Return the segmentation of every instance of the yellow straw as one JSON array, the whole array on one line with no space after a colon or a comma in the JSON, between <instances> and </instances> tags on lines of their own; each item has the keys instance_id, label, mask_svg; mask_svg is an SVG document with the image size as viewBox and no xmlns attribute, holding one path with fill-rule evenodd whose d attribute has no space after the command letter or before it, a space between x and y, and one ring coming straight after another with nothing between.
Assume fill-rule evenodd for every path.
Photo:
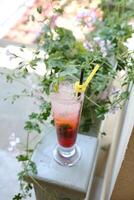
<instances>
[{"instance_id":1,"label":"yellow straw","mask_svg":"<svg viewBox=\"0 0 134 200\"><path fill-rule=\"evenodd\" d=\"M86 81L81 85L80 86L79 82L76 82L74 88L76 93L77 92L78 93L85 92L86 89L88 85L91 81L96 73L100 67L98 64L97 64L89 75Z\"/></svg>"}]
</instances>

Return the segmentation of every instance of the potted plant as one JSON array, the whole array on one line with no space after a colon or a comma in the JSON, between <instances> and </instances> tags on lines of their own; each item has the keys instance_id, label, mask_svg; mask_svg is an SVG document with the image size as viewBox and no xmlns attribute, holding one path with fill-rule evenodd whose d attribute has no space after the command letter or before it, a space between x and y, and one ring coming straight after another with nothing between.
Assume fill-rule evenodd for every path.
<instances>
[{"instance_id":1,"label":"potted plant","mask_svg":"<svg viewBox=\"0 0 134 200\"><path fill-rule=\"evenodd\" d=\"M37 75L37 86L33 92L24 90L22 94L32 97L38 98L39 108L39 112L34 112L29 115L29 119L25 124L24 128L27 133L27 143L25 153L17 156L18 161L23 163L24 168L19 174L19 178L21 185L22 193L17 194L13 199L15 200L20 199L24 199L28 194L30 197L31 184L25 182L24 178L29 172L36 173L36 166L31 160L33 149L29 149L28 139L30 134L33 132L41 133L41 127L48 118L53 123L50 117L51 111L51 107L48 95L49 97L50 86L53 82L57 88L60 81L64 80L68 75L77 81L80 75L81 69L84 69L84 79L86 79L96 64L101 66L98 72L86 90L81 122L80 129L81 132L90 134L90 127L93 127L95 134L97 134L101 120L104 119L106 113L117 108L121 108L126 100L129 98L130 90L129 85L134 82L134 58L132 52L125 46L125 42L132 36L133 31L129 22L133 15L130 4L134 3L130 1L108 1L104 0L99 6L103 14L103 17L99 15L97 8L93 10L93 18L89 17L91 13L91 9L85 9L83 13L79 17L79 21L82 30L82 27L86 27L86 32L84 35L84 40L77 40L72 31L56 25L56 21L64 12L63 6L54 9L54 13L49 17L45 17L43 24L43 30L37 41L37 48L33 48L33 58L29 61L25 62L21 60L17 69L15 69L13 74L7 74L7 81L13 81L14 79L26 78L29 74L29 69L36 70L38 67L40 61L44 64L45 72L42 77ZM122 90L116 90L110 85L122 69L125 72L123 76L121 87L127 86ZM42 6L36 9L39 13L43 13ZM25 48L21 48L21 52L25 51ZM14 96L15 100L20 96ZM34 15L31 20L35 20ZM13 55L17 58L19 55Z\"/></svg>"}]
</instances>

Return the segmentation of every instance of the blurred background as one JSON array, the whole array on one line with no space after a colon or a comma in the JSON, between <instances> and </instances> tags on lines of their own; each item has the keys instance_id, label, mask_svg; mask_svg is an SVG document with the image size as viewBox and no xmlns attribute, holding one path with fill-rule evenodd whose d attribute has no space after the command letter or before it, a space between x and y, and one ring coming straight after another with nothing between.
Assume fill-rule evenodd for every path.
<instances>
[{"instance_id":1,"label":"blurred background","mask_svg":"<svg viewBox=\"0 0 134 200\"><path fill-rule=\"evenodd\" d=\"M10 72L18 66L18 60L14 59L11 59L11 51L13 56L20 52L20 47L29 47L23 54L24 58L28 59L32 57L31 51L36 45L41 36L43 27L43 22L44 18L52 15L52 11L53 5L59 5L63 6L65 10L64 14L58 18L57 22L58 26L65 27L72 30L76 38L83 40L84 38L84 33L92 31L93 27L91 22L88 18L95 19L97 18L101 20L103 15L101 11L98 7L101 0L79 0L67 1L31 0L0 0L0 73ZM18 152L22 151L24 145L23 143L25 140L25 136L23 127L29 113L33 111L37 110L37 106L33 99L25 98L21 99L14 104L12 104L11 95L19 93L25 89L26 85L31 88L35 89L36 85L33 81L34 77L31 79L27 79L22 83L18 82L14 82L10 84L5 81L7 77L1 76L0 79L0 137L1 135L0 144L0 158L1 162L0 167L0 175L1 179L0 184L0 200L11 200L13 196L18 190L17 172L19 171L20 167L15 158ZM85 21L87 26L83 29L79 24L79 19L85 17ZM41 64L37 72L39 75L43 75L44 69ZM42 6L43 11L39 14L36 9ZM129 44L131 50L132 46L133 48L134 36ZM90 16L85 14L85 9L90 9ZM132 20L131 22L134 27L134 21ZM32 199L34 200L34 195ZM54 23L55 21L51 22Z\"/></svg>"}]
</instances>

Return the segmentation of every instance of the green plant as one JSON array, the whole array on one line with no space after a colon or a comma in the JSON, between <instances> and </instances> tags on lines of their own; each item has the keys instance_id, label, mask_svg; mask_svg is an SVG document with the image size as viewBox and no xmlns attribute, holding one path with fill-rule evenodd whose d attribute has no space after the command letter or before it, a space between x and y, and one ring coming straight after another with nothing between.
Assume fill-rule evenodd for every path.
<instances>
[{"instance_id":1,"label":"green plant","mask_svg":"<svg viewBox=\"0 0 134 200\"><path fill-rule=\"evenodd\" d=\"M64 80L67 76L71 76L74 80L79 80L80 71L84 68L85 72L84 77L85 80L96 64L101 65L100 69L89 86L86 91L81 123L80 128L82 132L88 132L90 125L94 125L97 119L104 119L106 113L111 110L114 110L117 106L121 108L125 102L129 97L130 90L129 89L130 84L134 82L134 58L124 43L132 35L133 31L131 27L128 23L133 14L132 10L128 9L130 3L124 0L112 1L104 0L100 5L103 11L104 19L101 21L94 23L94 30L86 35L84 43L86 47L84 47L83 42L76 39L71 31L61 27L53 26L52 28L52 22L53 16L49 20L45 18L43 32L38 40L37 47L33 53L33 59L27 62L21 61L18 68L11 74L7 74L7 79L10 83L11 81L25 78L30 75L28 69L29 65L35 71L38 67L38 63L41 62L45 64L46 72L43 77L37 76L38 90L36 88L37 96L35 92L23 89L22 94L33 98L34 97L38 98L39 102L39 111L31 113L29 116L29 120L25 123L25 129L27 133L27 141L25 153L17 157L18 161L23 163L23 171L19 173L19 177L21 189L22 192L15 196L13 200L25 199L27 195L30 196L31 184L25 182L25 177L32 173L36 173L36 166L31 160L33 149L29 149L29 136L34 132L41 133L41 125L50 117L51 107L49 100L44 96L49 95L51 83L55 84L55 88L57 88L60 81ZM112 82L116 77L118 72L122 70L126 71L121 87L126 86L126 90L110 92L110 86ZM62 15L64 9L55 9L55 13L58 15ZM13 101L19 98L20 95L14 95ZM40 14L42 11L41 7L37 9ZM39 55L43 51L43 57ZM18 54L13 56L17 58ZM112 14L110 13L112 8ZM35 20L34 16L32 19ZM21 48L22 52L23 48Z\"/></svg>"}]
</instances>

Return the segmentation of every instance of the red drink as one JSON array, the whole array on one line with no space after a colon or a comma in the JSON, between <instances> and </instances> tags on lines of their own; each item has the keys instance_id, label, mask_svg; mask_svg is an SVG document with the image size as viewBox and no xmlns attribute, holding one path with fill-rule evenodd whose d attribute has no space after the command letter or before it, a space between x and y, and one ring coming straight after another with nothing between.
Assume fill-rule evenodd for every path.
<instances>
[{"instance_id":1,"label":"red drink","mask_svg":"<svg viewBox=\"0 0 134 200\"><path fill-rule=\"evenodd\" d=\"M79 120L78 116L76 119L69 120L69 119L67 120L63 118L55 119L55 122L57 134L59 144L64 147L71 147L75 144L76 140L78 127Z\"/></svg>"}]
</instances>

